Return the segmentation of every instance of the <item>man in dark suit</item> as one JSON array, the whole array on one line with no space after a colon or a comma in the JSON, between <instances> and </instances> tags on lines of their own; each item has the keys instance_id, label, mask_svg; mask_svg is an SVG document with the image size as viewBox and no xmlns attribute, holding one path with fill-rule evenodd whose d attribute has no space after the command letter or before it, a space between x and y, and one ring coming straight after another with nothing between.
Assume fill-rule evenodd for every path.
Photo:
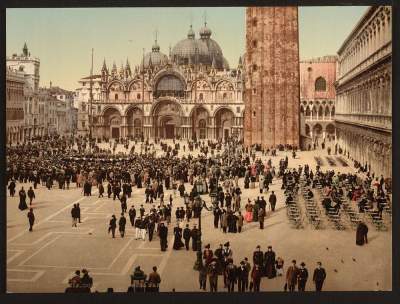
<instances>
[{"instance_id":1,"label":"man in dark suit","mask_svg":"<svg viewBox=\"0 0 400 304\"><path fill-rule=\"evenodd\" d=\"M271 207L271 209L274 213L276 204L277 199L275 193L274 195L274 191L273 190L269 198L269 202Z\"/></svg>"},{"instance_id":2,"label":"man in dark suit","mask_svg":"<svg viewBox=\"0 0 400 304\"><path fill-rule=\"evenodd\" d=\"M260 249L260 245L259 244L256 248L256 251L254 251L253 256L253 264L262 267L263 265L263 253Z\"/></svg>"},{"instance_id":3,"label":"man in dark suit","mask_svg":"<svg viewBox=\"0 0 400 304\"><path fill-rule=\"evenodd\" d=\"M32 232L33 227L35 219L34 213L33 212L33 208L30 208L30 210L27 215L29 222L29 227L30 225L29 231Z\"/></svg>"},{"instance_id":4,"label":"man in dark suit","mask_svg":"<svg viewBox=\"0 0 400 304\"><path fill-rule=\"evenodd\" d=\"M133 205L132 205L130 209L128 214L129 214L130 221L132 228L134 225L136 214L136 210Z\"/></svg>"},{"instance_id":5,"label":"man in dark suit","mask_svg":"<svg viewBox=\"0 0 400 304\"><path fill-rule=\"evenodd\" d=\"M119 231L122 238L124 238L126 222L126 218L124 217L124 213L121 213L121 216L119 220Z\"/></svg>"},{"instance_id":6,"label":"man in dark suit","mask_svg":"<svg viewBox=\"0 0 400 304\"><path fill-rule=\"evenodd\" d=\"M316 287L316 291L319 292L323 289L322 288L324 281L326 278L326 272L324 268L322 268L322 264L321 262L317 262L317 267L314 271L313 278L313 282L314 282Z\"/></svg>"},{"instance_id":7,"label":"man in dark suit","mask_svg":"<svg viewBox=\"0 0 400 304\"><path fill-rule=\"evenodd\" d=\"M186 251L187 250L189 250L189 246L191 235L191 231L189 227L189 224L187 224L185 229L183 231L183 237L185 244Z\"/></svg>"},{"instance_id":8,"label":"man in dark suit","mask_svg":"<svg viewBox=\"0 0 400 304\"><path fill-rule=\"evenodd\" d=\"M192 245L192 249L193 251L197 251L198 250L197 246L198 248L197 240L198 242L198 235L199 231L196 226L195 224L193 228L191 231Z\"/></svg>"},{"instance_id":9,"label":"man in dark suit","mask_svg":"<svg viewBox=\"0 0 400 304\"><path fill-rule=\"evenodd\" d=\"M109 227L108 232L112 231L112 238L115 238L116 223L116 219L115 215L112 215L112 217L109 223Z\"/></svg>"},{"instance_id":10,"label":"man in dark suit","mask_svg":"<svg viewBox=\"0 0 400 304\"><path fill-rule=\"evenodd\" d=\"M160 243L161 251L166 251L167 245L168 228L163 224L165 223L161 223L160 226L159 231Z\"/></svg>"}]
</instances>

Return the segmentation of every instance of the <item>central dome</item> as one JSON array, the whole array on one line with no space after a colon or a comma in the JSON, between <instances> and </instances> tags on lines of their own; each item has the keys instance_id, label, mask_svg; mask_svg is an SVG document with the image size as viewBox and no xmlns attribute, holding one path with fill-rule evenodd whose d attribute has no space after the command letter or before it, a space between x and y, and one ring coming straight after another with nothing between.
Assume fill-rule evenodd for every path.
<instances>
[{"instance_id":1,"label":"central dome","mask_svg":"<svg viewBox=\"0 0 400 304\"><path fill-rule=\"evenodd\" d=\"M202 65L211 66L214 60L215 66L218 70L229 69L229 67L220 47L216 41L210 38L212 31L205 25L199 32L201 39L195 39L195 34L191 25L187 37L187 38L180 41L173 47L171 54L173 62L179 65L202 64Z\"/></svg>"}]
</instances>

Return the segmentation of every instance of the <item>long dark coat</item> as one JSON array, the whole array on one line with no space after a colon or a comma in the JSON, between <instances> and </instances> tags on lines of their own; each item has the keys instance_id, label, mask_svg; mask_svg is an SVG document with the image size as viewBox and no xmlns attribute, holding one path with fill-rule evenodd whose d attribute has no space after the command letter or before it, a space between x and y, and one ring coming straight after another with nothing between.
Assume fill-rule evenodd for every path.
<instances>
[{"instance_id":1,"label":"long dark coat","mask_svg":"<svg viewBox=\"0 0 400 304\"><path fill-rule=\"evenodd\" d=\"M259 265L261 267L263 264L263 252L261 251L255 251L253 254L253 263Z\"/></svg>"},{"instance_id":2,"label":"long dark coat","mask_svg":"<svg viewBox=\"0 0 400 304\"><path fill-rule=\"evenodd\" d=\"M159 233L160 241L161 251L165 251L167 246L167 244L168 228L165 226L161 226L159 229Z\"/></svg>"},{"instance_id":3,"label":"long dark coat","mask_svg":"<svg viewBox=\"0 0 400 304\"><path fill-rule=\"evenodd\" d=\"M275 277L276 276L275 263L275 252L273 251L268 251L266 252L265 253L264 259L265 265L265 275L270 279Z\"/></svg>"},{"instance_id":4,"label":"long dark coat","mask_svg":"<svg viewBox=\"0 0 400 304\"><path fill-rule=\"evenodd\" d=\"M19 193L20 200L18 208L22 211L26 209L28 209L28 207L26 201L26 192L24 190L20 190Z\"/></svg>"},{"instance_id":5,"label":"long dark coat","mask_svg":"<svg viewBox=\"0 0 400 304\"><path fill-rule=\"evenodd\" d=\"M361 246L368 242L367 240L368 228L362 221L358 226L357 228L356 235L356 244L360 246Z\"/></svg>"},{"instance_id":6,"label":"long dark coat","mask_svg":"<svg viewBox=\"0 0 400 304\"><path fill-rule=\"evenodd\" d=\"M174 229L174 240L173 249L178 250L185 245L183 243L182 240L182 228L176 227Z\"/></svg>"}]
</instances>

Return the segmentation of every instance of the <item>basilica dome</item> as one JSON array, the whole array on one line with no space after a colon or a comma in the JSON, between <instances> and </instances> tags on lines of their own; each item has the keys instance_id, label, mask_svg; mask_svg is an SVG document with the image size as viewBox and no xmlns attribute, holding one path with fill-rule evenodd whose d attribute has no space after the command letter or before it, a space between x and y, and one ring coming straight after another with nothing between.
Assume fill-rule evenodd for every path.
<instances>
[{"instance_id":1,"label":"basilica dome","mask_svg":"<svg viewBox=\"0 0 400 304\"><path fill-rule=\"evenodd\" d=\"M145 70L151 66L155 67L156 66L161 66L165 65L168 61L168 56L160 52L160 47L157 42L156 40L154 44L152 47L152 51L147 53L144 57L143 61Z\"/></svg>"},{"instance_id":2,"label":"basilica dome","mask_svg":"<svg viewBox=\"0 0 400 304\"><path fill-rule=\"evenodd\" d=\"M218 43L214 40L210 38L212 32L206 25L199 30L200 38L195 40L195 34L191 25L187 37L187 38L180 41L174 46L171 53L171 57L174 62L179 65L198 64L202 64L207 66L211 66L214 60L215 67L219 70L230 69Z\"/></svg>"}]
</instances>

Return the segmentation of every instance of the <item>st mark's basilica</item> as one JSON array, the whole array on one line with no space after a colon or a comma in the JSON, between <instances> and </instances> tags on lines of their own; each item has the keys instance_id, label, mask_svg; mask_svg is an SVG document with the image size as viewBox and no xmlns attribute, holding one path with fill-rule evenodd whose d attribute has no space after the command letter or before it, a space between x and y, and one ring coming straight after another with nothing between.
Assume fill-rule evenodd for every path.
<instances>
[{"instance_id":1,"label":"st mark's basilica","mask_svg":"<svg viewBox=\"0 0 400 304\"><path fill-rule=\"evenodd\" d=\"M231 69L218 43L211 38L212 32L205 22L199 33L200 38L196 38L196 34L191 25L186 38L180 41L169 51L169 56L161 52L156 38L151 51L143 56L141 64L131 69L129 62L119 68L114 63L112 67L108 68L105 60L100 75L93 75L93 80L98 82L98 99L92 102L92 113L93 119L92 134L96 138L117 138L122 137L141 138L225 139L232 136L242 139L244 104L243 99L244 75L242 58L238 58L237 68Z\"/></svg>"}]
</instances>

